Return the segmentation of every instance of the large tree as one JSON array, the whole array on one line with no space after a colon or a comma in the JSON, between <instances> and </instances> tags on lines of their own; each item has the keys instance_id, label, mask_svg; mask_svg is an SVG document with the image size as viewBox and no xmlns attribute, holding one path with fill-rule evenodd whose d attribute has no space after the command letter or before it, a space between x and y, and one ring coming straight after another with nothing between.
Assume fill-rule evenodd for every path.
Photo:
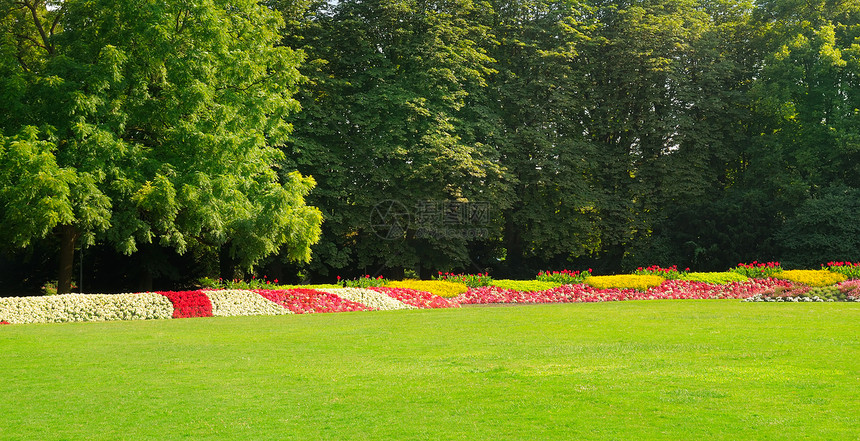
<instances>
[{"instance_id":1,"label":"large tree","mask_svg":"<svg viewBox=\"0 0 860 441\"><path fill-rule=\"evenodd\" d=\"M496 72L490 77L489 85L477 101L488 111L476 114L483 123L477 127L484 143L494 148L505 173L500 181L496 203L502 210L502 240L500 244L504 249L505 270L512 275L526 276L549 260L576 257L596 251L599 226L595 224L595 192L588 177L594 166L596 152L583 136L582 110L587 104L582 93L589 75L582 67L580 47L589 40L594 24L587 16L588 6L575 0L505 0L493 2L492 32L499 43L490 49Z\"/></svg>"},{"instance_id":2,"label":"large tree","mask_svg":"<svg viewBox=\"0 0 860 441\"><path fill-rule=\"evenodd\" d=\"M428 234L422 236L417 218L422 207L467 206L463 204L491 199L492 189L481 185L498 172L491 150L474 138L473 121L465 113L471 94L484 86L491 61L483 47L491 41L480 17L489 11L470 0L431 1L375 0L317 4L285 39L310 54L305 73L312 80L301 94L304 111L294 118L296 133L287 151L288 165L315 175L320 185L312 200L324 208L326 219L323 240L314 250L322 258L316 262L315 272L326 274L354 269L373 272L383 268L450 267L468 262L468 237Z\"/></svg>"},{"instance_id":3,"label":"large tree","mask_svg":"<svg viewBox=\"0 0 860 441\"><path fill-rule=\"evenodd\" d=\"M53 232L61 237L59 292L70 291L72 258L77 241L86 246L103 240L130 255L142 244L155 243L183 252L194 242L215 249L226 246L236 262L249 266L284 247L291 258L306 261L320 233L321 213L303 201L315 183L311 178L277 168L284 154L276 147L284 143L291 128L284 119L300 107L292 97L301 78L297 69L303 54L278 45L281 15L251 0L225 1L87 1L1 0L0 55L0 219L3 239L22 247Z\"/></svg>"}]
</instances>

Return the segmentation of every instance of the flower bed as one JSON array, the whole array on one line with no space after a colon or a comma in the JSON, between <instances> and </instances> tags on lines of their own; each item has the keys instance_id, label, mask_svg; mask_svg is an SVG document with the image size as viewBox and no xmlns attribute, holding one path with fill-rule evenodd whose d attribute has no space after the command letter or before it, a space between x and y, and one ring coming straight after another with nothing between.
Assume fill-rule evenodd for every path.
<instances>
[{"instance_id":1,"label":"flower bed","mask_svg":"<svg viewBox=\"0 0 860 441\"><path fill-rule=\"evenodd\" d=\"M108 295L102 294L74 294L55 296L0 298L0 324L149 319L221 316L274 315L302 313L458 307L462 304L599 302L606 301L670 299L748 299L752 301L860 301L860 280L850 280L834 285L814 287L808 285L830 277L840 278L845 276L827 271L785 271L773 278L758 278L743 280L743 276L732 273L686 273L686 277L706 280L666 280L658 285L636 289L661 278L656 276L612 276L613 282L620 280L622 287L599 288L587 283L571 284L531 291L539 281L494 281L504 286L473 287L453 298L447 299L423 290L388 287L315 289L245 290L208 290ZM591 282L600 281L602 277L590 277ZM803 278L811 273L815 277Z\"/></svg>"},{"instance_id":2,"label":"flower bed","mask_svg":"<svg viewBox=\"0 0 860 441\"><path fill-rule=\"evenodd\" d=\"M195 291L167 291L158 293L168 298L173 305L174 309L172 317L177 318L208 317L212 317L212 307L211 302L206 294L200 290Z\"/></svg>"},{"instance_id":3,"label":"flower bed","mask_svg":"<svg viewBox=\"0 0 860 441\"><path fill-rule=\"evenodd\" d=\"M860 302L860 280L851 280L835 285L829 286L813 287L806 285L802 285L791 287L778 287L756 294L745 299L746 301L755 302L820 302L849 301Z\"/></svg>"},{"instance_id":4,"label":"flower bed","mask_svg":"<svg viewBox=\"0 0 860 441\"><path fill-rule=\"evenodd\" d=\"M387 295L399 301L412 306L423 309L436 308L444 308L459 307L460 305L453 301L433 294L429 292L406 288L378 287L370 288L370 289Z\"/></svg>"},{"instance_id":5,"label":"flower bed","mask_svg":"<svg viewBox=\"0 0 860 441\"><path fill-rule=\"evenodd\" d=\"M212 316L239 316L262 315L280 315L292 313L290 310L274 302L269 300L257 293L246 290L224 290L212 291L203 291L212 302Z\"/></svg>"},{"instance_id":6,"label":"flower bed","mask_svg":"<svg viewBox=\"0 0 860 441\"><path fill-rule=\"evenodd\" d=\"M341 288L337 289L324 289L319 291L326 292L354 302L362 304L372 309L379 310L390 310L415 309L415 307L402 302L387 295L367 288Z\"/></svg>"},{"instance_id":7,"label":"flower bed","mask_svg":"<svg viewBox=\"0 0 860 441\"><path fill-rule=\"evenodd\" d=\"M491 287L485 287L472 289L453 300L463 304L514 303L555 303L669 299L741 299L779 287L792 287L791 282L774 279L759 279L745 282L732 282L720 285L709 284L701 282L678 280L666 281L658 286L642 291L630 288L618 289L597 289L586 284L566 285L548 290L528 293Z\"/></svg>"},{"instance_id":8,"label":"flower bed","mask_svg":"<svg viewBox=\"0 0 860 441\"><path fill-rule=\"evenodd\" d=\"M312 289L290 289L288 290L256 290L255 292L264 298L277 304L295 314L363 311L371 309L362 304L342 298L335 294Z\"/></svg>"},{"instance_id":9,"label":"flower bed","mask_svg":"<svg viewBox=\"0 0 860 441\"><path fill-rule=\"evenodd\" d=\"M28 323L48 323L98 321L162 319L171 318L174 312L174 307L166 297L155 293L137 293L135 294L73 294L33 297L0 298L0 320L15 324Z\"/></svg>"}]
</instances>

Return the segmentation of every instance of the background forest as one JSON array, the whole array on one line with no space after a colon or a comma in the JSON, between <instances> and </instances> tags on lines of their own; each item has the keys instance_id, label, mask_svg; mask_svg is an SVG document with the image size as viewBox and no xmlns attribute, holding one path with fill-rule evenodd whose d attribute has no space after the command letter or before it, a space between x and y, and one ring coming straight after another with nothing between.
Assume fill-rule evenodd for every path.
<instances>
[{"instance_id":1,"label":"background forest","mask_svg":"<svg viewBox=\"0 0 860 441\"><path fill-rule=\"evenodd\" d=\"M860 261L860 2L851 0L431 1L232 1L0 0L0 290L9 293L33 292L50 280L103 292L184 286L203 276L229 278L267 275L271 279L324 282L362 275L429 276L441 271L489 272L498 277L532 277L540 270L593 268L595 274L628 271L641 265L676 265L701 271L722 270L753 260L778 260L786 267L816 268L831 260Z\"/></svg>"}]
</instances>

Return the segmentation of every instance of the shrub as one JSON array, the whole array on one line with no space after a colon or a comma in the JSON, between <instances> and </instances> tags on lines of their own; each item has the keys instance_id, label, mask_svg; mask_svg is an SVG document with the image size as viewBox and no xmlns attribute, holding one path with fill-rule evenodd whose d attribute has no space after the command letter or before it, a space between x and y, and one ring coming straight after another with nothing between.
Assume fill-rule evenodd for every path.
<instances>
[{"instance_id":1,"label":"shrub","mask_svg":"<svg viewBox=\"0 0 860 441\"><path fill-rule=\"evenodd\" d=\"M750 279L749 278L741 274L734 272L689 272L681 275L680 280L686 280L702 282L712 284L725 284L733 282L744 282Z\"/></svg>"},{"instance_id":2,"label":"shrub","mask_svg":"<svg viewBox=\"0 0 860 441\"><path fill-rule=\"evenodd\" d=\"M126 320L164 319L172 317L174 308L170 301L161 295L153 293L139 293L135 294L73 294L31 297L0 298L0 319L12 323L43 323Z\"/></svg>"},{"instance_id":3,"label":"shrub","mask_svg":"<svg viewBox=\"0 0 860 441\"><path fill-rule=\"evenodd\" d=\"M836 257L845 260L860 260L860 188L832 187L821 189L795 209L793 216L786 218L779 230L774 236L775 243L779 244L781 253L794 267L811 268Z\"/></svg>"},{"instance_id":4,"label":"shrub","mask_svg":"<svg viewBox=\"0 0 860 441\"><path fill-rule=\"evenodd\" d=\"M385 294L404 303L415 307L424 309L429 308L444 308L459 307L459 304L426 291L406 288L380 287L374 287L369 289Z\"/></svg>"},{"instance_id":5,"label":"shrub","mask_svg":"<svg viewBox=\"0 0 860 441\"><path fill-rule=\"evenodd\" d=\"M428 281L416 280L405 280L401 281L389 281L383 286L394 288L403 288L429 292L437 296L447 298L455 297L469 289L466 284L458 282L442 280L432 280Z\"/></svg>"},{"instance_id":6,"label":"shrub","mask_svg":"<svg viewBox=\"0 0 860 441\"><path fill-rule=\"evenodd\" d=\"M842 274L849 279L860 279L860 262L853 263L849 262L829 262L826 266L822 264L822 268L833 272Z\"/></svg>"},{"instance_id":7,"label":"shrub","mask_svg":"<svg viewBox=\"0 0 860 441\"><path fill-rule=\"evenodd\" d=\"M433 278L436 280L455 282L463 284L471 288L485 286L489 286L493 280L487 273L469 274L459 274L439 272L437 277Z\"/></svg>"},{"instance_id":8,"label":"shrub","mask_svg":"<svg viewBox=\"0 0 860 441\"><path fill-rule=\"evenodd\" d=\"M167 297L174 306L173 318L208 317L212 317L212 307L211 302L208 297L201 290L195 291L182 291L178 292L170 291L157 293Z\"/></svg>"},{"instance_id":9,"label":"shrub","mask_svg":"<svg viewBox=\"0 0 860 441\"><path fill-rule=\"evenodd\" d=\"M846 276L842 274L831 272L827 270L789 270L774 275L775 278L791 281L813 287L820 287L832 285L846 280Z\"/></svg>"},{"instance_id":10,"label":"shrub","mask_svg":"<svg viewBox=\"0 0 860 441\"><path fill-rule=\"evenodd\" d=\"M359 303L372 309L381 310L417 309L415 307L404 303L385 294L364 288L356 288L348 287L346 288L326 289L321 291L330 293L338 296L344 299Z\"/></svg>"},{"instance_id":11,"label":"shrub","mask_svg":"<svg viewBox=\"0 0 860 441\"><path fill-rule=\"evenodd\" d=\"M593 276L586 278L584 282L590 286L599 289L623 289L627 288L642 291L658 286L666 280L662 277L654 275L612 275L610 276Z\"/></svg>"},{"instance_id":12,"label":"shrub","mask_svg":"<svg viewBox=\"0 0 860 441\"><path fill-rule=\"evenodd\" d=\"M578 284L583 283L584 279L591 276L591 269L581 272L568 270L566 269L561 271L555 271L551 272L547 271L541 271L536 278L536 280L546 282L554 282L564 284Z\"/></svg>"},{"instance_id":13,"label":"shrub","mask_svg":"<svg viewBox=\"0 0 860 441\"><path fill-rule=\"evenodd\" d=\"M374 278L368 275L354 279L341 279L340 276L337 276L339 287L366 288L383 286L388 281L381 276Z\"/></svg>"},{"instance_id":14,"label":"shrub","mask_svg":"<svg viewBox=\"0 0 860 441\"><path fill-rule=\"evenodd\" d=\"M259 279L255 276L251 276L253 277L247 281L238 279L226 280L220 278L216 280L211 278L205 277L198 279L198 285L204 288L210 288L216 290L242 290L265 289L270 289L278 286L278 279L268 280L266 275Z\"/></svg>"},{"instance_id":15,"label":"shrub","mask_svg":"<svg viewBox=\"0 0 860 441\"><path fill-rule=\"evenodd\" d=\"M783 270L779 262L774 262L760 263L756 261L748 264L746 263L739 263L737 267L731 269L730 271L736 273L743 275L749 278L767 278L772 277L776 274L781 273Z\"/></svg>"},{"instance_id":16,"label":"shrub","mask_svg":"<svg viewBox=\"0 0 860 441\"><path fill-rule=\"evenodd\" d=\"M240 316L263 315L281 315L290 313L289 310L269 300L254 292L243 290L220 290L216 291L204 291L210 300L212 307L212 312L213 316Z\"/></svg>"},{"instance_id":17,"label":"shrub","mask_svg":"<svg viewBox=\"0 0 860 441\"><path fill-rule=\"evenodd\" d=\"M295 289L313 289L336 288L340 288L342 285L332 284L311 284L307 285L278 285L276 288L280 290Z\"/></svg>"},{"instance_id":18,"label":"shrub","mask_svg":"<svg viewBox=\"0 0 860 441\"><path fill-rule=\"evenodd\" d=\"M656 275L668 280L673 280L682 279L683 274L690 271L687 267L684 272L679 271L676 265L667 268L663 268L657 265L653 265L645 268L640 267L633 273L637 275Z\"/></svg>"},{"instance_id":19,"label":"shrub","mask_svg":"<svg viewBox=\"0 0 860 441\"><path fill-rule=\"evenodd\" d=\"M532 281L526 281L501 279L503 280L494 280L491 285L499 288L524 292L530 292L541 291L555 288L563 285L563 283L547 281L540 281L536 280Z\"/></svg>"},{"instance_id":20,"label":"shrub","mask_svg":"<svg viewBox=\"0 0 860 441\"><path fill-rule=\"evenodd\" d=\"M288 290L256 290L255 292L264 298L277 304L296 314L362 311L371 309L359 303L344 299L334 294L312 289L290 289Z\"/></svg>"}]
</instances>

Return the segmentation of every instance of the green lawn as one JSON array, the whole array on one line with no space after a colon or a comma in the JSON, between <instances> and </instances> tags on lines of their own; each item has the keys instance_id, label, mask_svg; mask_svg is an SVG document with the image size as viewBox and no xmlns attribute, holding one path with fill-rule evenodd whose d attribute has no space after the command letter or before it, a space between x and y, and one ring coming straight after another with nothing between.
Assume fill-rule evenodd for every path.
<instances>
[{"instance_id":1,"label":"green lawn","mask_svg":"<svg viewBox=\"0 0 860 441\"><path fill-rule=\"evenodd\" d=\"M329 439L352 440L658 439L675 440L712 439L739 440L799 439L860 440L860 303L754 303L684 300L466 308L458 309L44 325L0 326L0 440L238 440Z\"/></svg>"}]
</instances>

